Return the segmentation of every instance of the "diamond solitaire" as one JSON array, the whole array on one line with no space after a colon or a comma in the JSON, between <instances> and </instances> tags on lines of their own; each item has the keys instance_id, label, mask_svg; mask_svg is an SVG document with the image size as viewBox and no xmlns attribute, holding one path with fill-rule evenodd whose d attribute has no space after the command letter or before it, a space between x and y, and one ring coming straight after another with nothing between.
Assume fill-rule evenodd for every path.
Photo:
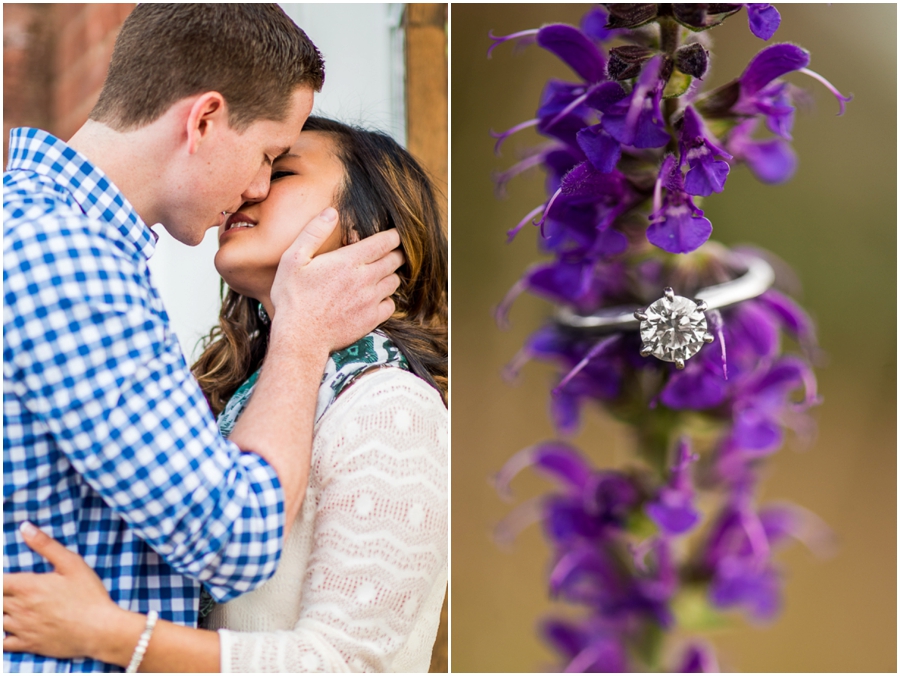
<instances>
[{"instance_id":1,"label":"diamond solitaire","mask_svg":"<svg viewBox=\"0 0 900 676\"><path fill-rule=\"evenodd\" d=\"M663 361L674 362L678 369L683 369L686 361L697 353L704 344L713 342L714 338L707 330L707 322L704 313L708 304L703 300L696 302L680 296L675 296L672 288L665 288L664 297L654 302L646 310L634 312L634 317L640 321L640 333L643 345L640 354L645 357L652 355Z\"/></svg>"}]
</instances>

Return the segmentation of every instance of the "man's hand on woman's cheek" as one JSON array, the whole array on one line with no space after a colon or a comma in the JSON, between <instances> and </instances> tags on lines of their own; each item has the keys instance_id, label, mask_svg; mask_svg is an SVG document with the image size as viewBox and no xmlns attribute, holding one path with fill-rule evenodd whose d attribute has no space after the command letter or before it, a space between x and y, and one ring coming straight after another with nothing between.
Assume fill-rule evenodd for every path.
<instances>
[{"instance_id":1,"label":"man's hand on woman's cheek","mask_svg":"<svg viewBox=\"0 0 900 676\"><path fill-rule=\"evenodd\" d=\"M350 345L393 315L395 307L391 296L401 284L396 271L404 262L403 254L398 250L400 239L396 230L385 231L319 256L314 255L337 226L337 212L329 207L307 225L298 236L294 243L283 255L272 288L271 299L277 313L273 320L273 330L285 330L330 352Z\"/></svg>"}]
</instances>

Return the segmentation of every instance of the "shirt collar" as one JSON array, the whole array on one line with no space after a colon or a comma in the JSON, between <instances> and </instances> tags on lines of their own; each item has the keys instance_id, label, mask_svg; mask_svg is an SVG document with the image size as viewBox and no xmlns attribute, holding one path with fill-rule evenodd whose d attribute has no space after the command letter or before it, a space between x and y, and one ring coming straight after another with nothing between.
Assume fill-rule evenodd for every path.
<instances>
[{"instance_id":1,"label":"shirt collar","mask_svg":"<svg viewBox=\"0 0 900 676\"><path fill-rule=\"evenodd\" d=\"M70 194L86 216L111 224L148 259L153 255L158 236L145 224L127 199L105 174L85 157L54 136L40 129L22 127L11 130L7 171L31 171L47 177Z\"/></svg>"}]
</instances>

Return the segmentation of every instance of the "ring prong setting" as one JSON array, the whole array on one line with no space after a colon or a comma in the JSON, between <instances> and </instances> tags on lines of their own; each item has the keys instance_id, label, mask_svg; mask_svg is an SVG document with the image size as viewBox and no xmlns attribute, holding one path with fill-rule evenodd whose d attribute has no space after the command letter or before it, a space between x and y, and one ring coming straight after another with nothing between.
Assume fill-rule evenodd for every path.
<instances>
[{"instance_id":1,"label":"ring prong setting","mask_svg":"<svg viewBox=\"0 0 900 676\"><path fill-rule=\"evenodd\" d=\"M703 337L703 342L707 344L711 344L715 339L713 335L709 333L706 333Z\"/></svg>"}]
</instances>

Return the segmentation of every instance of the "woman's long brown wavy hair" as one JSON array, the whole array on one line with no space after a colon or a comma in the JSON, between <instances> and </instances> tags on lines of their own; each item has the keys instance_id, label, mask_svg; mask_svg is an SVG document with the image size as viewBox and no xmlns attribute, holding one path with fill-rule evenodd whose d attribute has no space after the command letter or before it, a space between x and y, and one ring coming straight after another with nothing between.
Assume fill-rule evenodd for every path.
<instances>
[{"instance_id":1,"label":"woman's long brown wavy hair","mask_svg":"<svg viewBox=\"0 0 900 676\"><path fill-rule=\"evenodd\" d=\"M446 400L448 386L447 285L447 243L432 183L423 169L410 154L386 134L361 129L323 118L309 117L303 131L324 132L333 141L336 155L344 167L344 179L334 196L344 244L390 228L397 228L406 262L398 272L402 282L394 297L396 311L390 319L379 327L404 354L413 372L436 388ZM224 298L219 320L205 341L205 350L192 368L215 414L219 413L236 390L263 363L268 343L268 323L259 316L259 301L239 294L229 288Z\"/></svg>"}]
</instances>

